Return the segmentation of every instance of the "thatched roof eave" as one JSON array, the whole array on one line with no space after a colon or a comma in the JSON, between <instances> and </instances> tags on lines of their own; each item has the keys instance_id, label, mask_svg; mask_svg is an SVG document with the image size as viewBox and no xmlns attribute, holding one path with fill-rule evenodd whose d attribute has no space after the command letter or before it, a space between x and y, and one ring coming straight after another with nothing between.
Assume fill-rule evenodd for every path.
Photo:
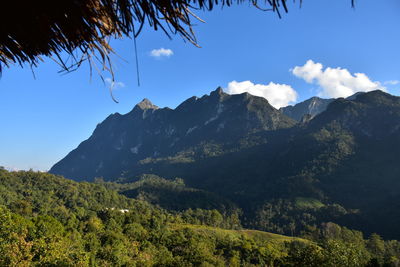
<instances>
[{"instance_id":1,"label":"thatched roof eave","mask_svg":"<svg viewBox=\"0 0 400 267\"><path fill-rule=\"evenodd\" d=\"M198 10L211 10L216 6L227 6L247 2L263 10L273 11L280 16L281 12L287 12L287 0L265 0L261 1L253 0L55 0L23 0L7 2L7 8L0 17L0 74L3 66L30 64L30 66L35 66L40 62L42 57L51 57L62 66L62 70L69 71L79 66L83 61L88 60L92 62L97 59L101 64L101 68L112 71L109 56L112 51L108 41L112 38L119 38L124 36L137 37L146 24L156 30L161 30L169 36L177 34L187 41L197 45L197 41L192 28L192 20L198 18L192 13ZM61 59L61 53L67 53L69 60Z\"/></svg>"}]
</instances>

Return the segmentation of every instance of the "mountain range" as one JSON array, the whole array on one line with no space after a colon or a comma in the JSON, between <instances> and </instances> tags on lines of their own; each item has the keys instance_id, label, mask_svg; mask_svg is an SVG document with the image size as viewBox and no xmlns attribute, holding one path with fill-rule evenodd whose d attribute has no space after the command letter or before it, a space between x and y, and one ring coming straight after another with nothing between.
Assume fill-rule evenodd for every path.
<instances>
[{"instance_id":1,"label":"mountain range","mask_svg":"<svg viewBox=\"0 0 400 267\"><path fill-rule=\"evenodd\" d=\"M400 98L380 91L358 94L346 99L328 99L312 98L296 105L278 110L271 106L266 99L248 94L228 95L220 87L208 95L190 98L174 109L159 108L146 99L139 103L127 114L112 114L96 127L91 137L53 166L49 172L80 181L92 181L97 177L126 184L135 183L145 174L153 174L170 180L180 176L188 188L187 193L196 192L196 197L213 198L231 209L238 209L245 226L282 233L300 232L304 227L331 221L369 233L377 232L388 238L400 238L400 232L397 228L400 218L399 206L400 193ZM152 194L151 199L163 199L164 205L167 200L156 196L161 190L149 190L146 195ZM191 207L194 198L185 198L177 201L187 202L186 207Z\"/></svg>"},{"instance_id":2,"label":"mountain range","mask_svg":"<svg viewBox=\"0 0 400 267\"><path fill-rule=\"evenodd\" d=\"M188 155L188 148L210 150L210 154L220 152L214 151L219 144L230 145L236 150L237 143L246 136L254 134L292 127L297 123L271 106L266 99L248 94L234 95L229 95L223 92L221 87L209 94L200 98L194 97L188 99L179 105L176 109L164 108L159 108L146 99L139 103L128 113L124 115L117 113L111 115L98 125L90 138L83 142L63 159L52 167L50 172L63 175L76 180L92 180L96 177L103 177L109 180L118 178L140 161L148 159L158 159Z\"/></svg>"}]
</instances>

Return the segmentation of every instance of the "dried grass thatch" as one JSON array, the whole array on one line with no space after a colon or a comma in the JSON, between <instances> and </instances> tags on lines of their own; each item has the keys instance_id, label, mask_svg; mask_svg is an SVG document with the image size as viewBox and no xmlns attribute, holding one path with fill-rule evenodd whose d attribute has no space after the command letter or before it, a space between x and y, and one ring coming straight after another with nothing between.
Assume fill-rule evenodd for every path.
<instances>
[{"instance_id":1,"label":"dried grass thatch","mask_svg":"<svg viewBox=\"0 0 400 267\"><path fill-rule=\"evenodd\" d=\"M80 66L85 59L93 62L95 58L102 64L101 68L112 71L109 56L113 49L108 44L109 37L138 36L146 23L155 30L162 29L167 35L178 34L191 43L197 44L196 38L192 30L191 20L197 18L192 12L198 10L211 10L215 5L226 6L247 2L261 9L257 0L35 0L14 1L7 1L7 5L3 5L3 12L0 18L0 74L3 67L14 64L36 66L45 57L51 57L62 66L63 70L70 71ZM262 0L261 6L266 7L262 10L270 10L276 12L280 15L280 10L287 11L286 0ZM62 58L63 53L67 54L68 58Z\"/></svg>"}]
</instances>

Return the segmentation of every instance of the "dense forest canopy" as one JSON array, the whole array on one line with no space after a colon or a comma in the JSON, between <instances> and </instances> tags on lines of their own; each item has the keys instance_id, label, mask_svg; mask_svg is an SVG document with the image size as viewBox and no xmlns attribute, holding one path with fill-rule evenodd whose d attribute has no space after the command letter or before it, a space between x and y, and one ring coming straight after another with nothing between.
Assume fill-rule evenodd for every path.
<instances>
[{"instance_id":1,"label":"dense forest canopy","mask_svg":"<svg viewBox=\"0 0 400 267\"><path fill-rule=\"evenodd\" d=\"M400 257L400 243L396 241L385 241L376 233L365 239L361 232L348 229L329 222L324 224L319 228L311 227L303 233L303 238L288 237L259 231L241 229L238 225L227 224L227 218L215 210L190 209L180 212L167 211L156 207L144 201L127 198L101 184L83 183L74 182L61 177L39 172L9 172L0 168L0 266L244 266L398 266ZM177 179L174 186L181 187L181 182ZM152 179L161 186L159 181Z\"/></svg>"}]
</instances>

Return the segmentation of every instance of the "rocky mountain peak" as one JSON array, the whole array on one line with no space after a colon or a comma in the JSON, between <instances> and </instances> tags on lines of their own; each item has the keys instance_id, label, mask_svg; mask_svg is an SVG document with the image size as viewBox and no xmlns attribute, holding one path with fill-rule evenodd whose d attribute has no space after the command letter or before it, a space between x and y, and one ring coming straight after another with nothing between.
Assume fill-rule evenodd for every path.
<instances>
[{"instance_id":1,"label":"rocky mountain peak","mask_svg":"<svg viewBox=\"0 0 400 267\"><path fill-rule=\"evenodd\" d=\"M153 104L149 99L145 98L134 107L137 107L143 110L150 109L158 109L159 107Z\"/></svg>"},{"instance_id":2,"label":"rocky mountain peak","mask_svg":"<svg viewBox=\"0 0 400 267\"><path fill-rule=\"evenodd\" d=\"M326 110L329 104L335 100L333 99L325 99L317 97L313 97L309 99L308 99L293 106L289 106L281 108L280 111L284 114L288 116L297 121L302 121L304 116L307 115L311 115L311 117L307 117L309 121L311 119L322 112Z\"/></svg>"},{"instance_id":3,"label":"rocky mountain peak","mask_svg":"<svg viewBox=\"0 0 400 267\"><path fill-rule=\"evenodd\" d=\"M223 91L222 87L218 86L220 87L217 87L217 89L211 92L210 95L211 96L216 96L221 97L225 95L228 95Z\"/></svg>"}]
</instances>

